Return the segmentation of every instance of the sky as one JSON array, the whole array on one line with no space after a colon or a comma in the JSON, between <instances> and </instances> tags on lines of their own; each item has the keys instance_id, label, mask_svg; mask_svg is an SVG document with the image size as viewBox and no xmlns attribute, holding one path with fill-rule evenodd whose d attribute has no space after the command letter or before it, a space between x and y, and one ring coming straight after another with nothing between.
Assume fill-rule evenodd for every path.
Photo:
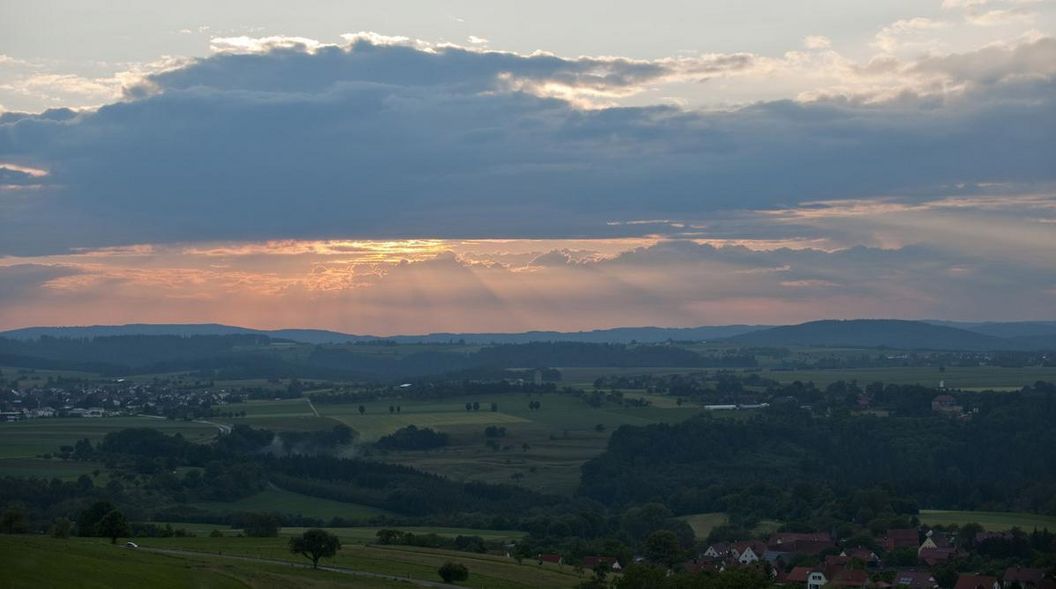
<instances>
[{"instance_id":1,"label":"sky","mask_svg":"<svg viewBox=\"0 0 1056 589\"><path fill-rule=\"evenodd\" d=\"M312 327L373 334L801 322L821 318L883 317L964 320L1055 320L1056 311L1056 2L1049 0L766 1L526 2L159 2L0 0L0 329L39 325L217 322L263 328Z\"/></svg>"}]
</instances>

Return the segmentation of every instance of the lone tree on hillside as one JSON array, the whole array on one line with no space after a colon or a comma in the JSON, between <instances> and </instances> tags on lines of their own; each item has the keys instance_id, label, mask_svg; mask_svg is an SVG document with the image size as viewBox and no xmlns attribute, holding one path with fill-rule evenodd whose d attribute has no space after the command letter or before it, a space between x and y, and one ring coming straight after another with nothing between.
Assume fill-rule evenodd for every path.
<instances>
[{"instance_id":1,"label":"lone tree on hillside","mask_svg":"<svg viewBox=\"0 0 1056 589\"><path fill-rule=\"evenodd\" d=\"M322 529L309 529L300 536L291 538L289 542L289 548L292 553L299 553L312 561L314 568L318 568L318 561L324 557L333 557L342 546L338 537Z\"/></svg>"},{"instance_id":2,"label":"lone tree on hillside","mask_svg":"<svg viewBox=\"0 0 1056 589\"><path fill-rule=\"evenodd\" d=\"M111 538L112 544L116 544L117 538L130 536L131 532L129 525L124 515L119 510L112 510L105 515L96 525L97 532L101 536Z\"/></svg>"},{"instance_id":3,"label":"lone tree on hillside","mask_svg":"<svg viewBox=\"0 0 1056 589\"><path fill-rule=\"evenodd\" d=\"M467 567L459 563L448 561L439 568L438 572L445 583L451 583L460 581L464 581L468 578L469 574Z\"/></svg>"}]
</instances>

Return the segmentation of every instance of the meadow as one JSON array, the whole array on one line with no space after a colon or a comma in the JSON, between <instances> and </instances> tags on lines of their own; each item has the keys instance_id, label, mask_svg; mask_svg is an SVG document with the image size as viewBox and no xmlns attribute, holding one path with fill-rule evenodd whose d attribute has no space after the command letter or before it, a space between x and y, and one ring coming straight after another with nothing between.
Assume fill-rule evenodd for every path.
<instances>
[{"instance_id":1,"label":"meadow","mask_svg":"<svg viewBox=\"0 0 1056 589\"><path fill-rule=\"evenodd\" d=\"M682 516L678 518L686 522L693 531L697 539L702 541L706 539L713 529L726 524L729 520L727 514L719 512L713 513L705 513ZM765 535L774 532L781 526L781 522L770 520L762 520L753 528L752 533L758 535Z\"/></svg>"},{"instance_id":2,"label":"meadow","mask_svg":"<svg viewBox=\"0 0 1056 589\"><path fill-rule=\"evenodd\" d=\"M56 453L62 445L71 445L83 437L96 442L110 432L127 428L150 427L171 435L178 432L191 441L204 441L216 436L217 430L215 425L198 422L176 421L148 417L128 416L124 417L85 418L45 418L0 424L0 458L30 458L49 453Z\"/></svg>"},{"instance_id":3,"label":"meadow","mask_svg":"<svg viewBox=\"0 0 1056 589\"><path fill-rule=\"evenodd\" d=\"M1056 531L1056 517L1030 513L966 511L921 510L920 521L930 525L963 525L967 523L977 523L983 526L987 531L1006 531L1016 527L1028 532L1036 529L1047 529L1051 531Z\"/></svg>"},{"instance_id":4,"label":"meadow","mask_svg":"<svg viewBox=\"0 0 1056 589\"><path fill-rule=\"evenodd\" d=\"M527 396L518 394L455 398L436 401L395 400L365 404L366 413L360 416L356 405L315 405L323 416L339 419L361 434L360 440L372 440L407 425L432 428L450 435L450 445L430 451L373 452L375 458L401 463L447 476L456 480L519 484L532 489L550 493L571 494L579 483L579 466L604 450L610 433L620 426L682 421L702 411L699 407L669 405L632 408L609 404L594 408L572 395L548 394ZM484 431L487 426L505 427L505 436L494 439L499 449L488 447ZM465 411L466 402L480 404L480 411ZM400 414L390 414L388 407L399 404ZM529 401L539 401L540 409L529 409ZM489 410L492 401L498 404L497 412Z\"/></svg>"},{"instance_id":5,"label":"meadow","mask_svg":"<svg viewBox=\"0 0 1056 589\"><path fill-rule=\"evenodd\" d=\"M971 390L995 389L1000 390L1017 389L1037 381L1056 381L1056 367L1027 367L1007 368L992 366L978 366L964 367L950 366L941 371L936 367L845 368L822 370L762 370L759 375L785 383L796 381L806 382L811 381L820 387L842 380L846 381L855 380L862 385L878 381L887 384L907 385L912 384L935 387L942 381L947 388L961 388Z\"/></svg>"},{"instance_id":6,"label":"meadow","mask_svg":"<svg viewBox=\"0 0 1056 589\"><path fill-rule=\"evenodd\" d=\"M406 546L378 546L345 542L335 558L321 560L320 565L332 566L377 574L436 582L440 581L437 570L445 561L453 560L468 566L471 578L462 586L501 589L516 589L542 587L572 587L588 577L587 573L579 574L571 567L526 560L521 563L504 555L482 554ZM299 564L307 561L301 556L288 552L286 537L271 538L225 537L207 537L183 538L149 538L139 542L141 549L184 550L213 555L238 556L284 561Z\"/></svg>"},{"instance_id":7,"label":"meadow","mask_svg":"<svg viewBox=\"0 0 1056 589\"><path fill-rule=\"evenodd\" d=\"M4 554L4 574L0 575L0 589L14 589L48 587L73 587L107 589L114 587L149 587L160 589L195 587L202 589L273 588L277 589L354 587L368 589L392 589L410 586L408 582L386 578L346 574L279 563L256 562L203 554L162 554L143 549L130 549L95 539L56 539L26 536L0 536L0 553Z\"/></svg>"},{"instance_id":8,"label":"meadow","mask_svg":"<svg viewBox=\"0 0 1056 589\"><path fill-rule=\"evenodd\" d=\"M328 520L334 517L358 520L368 519L373 516L392 515L384 510L368 506L312 497L272 487L252 496L229 502L212 501L190 503L188 506L219 514L238 512L273 512Z\"/></svg>"}]
</instances>

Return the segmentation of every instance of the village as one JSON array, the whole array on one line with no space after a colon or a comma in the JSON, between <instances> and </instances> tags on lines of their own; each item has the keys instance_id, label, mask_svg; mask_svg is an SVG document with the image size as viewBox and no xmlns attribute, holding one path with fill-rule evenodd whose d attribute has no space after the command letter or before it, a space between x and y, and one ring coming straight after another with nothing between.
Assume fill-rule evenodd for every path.
<instances>
[{"instance_id":1,"label":"village","mask_svg":"<svg viewBox=\"0 0 1056 589\"><path fill-rule=\"evenodd\" d=\"M710 571L720 573L737 569L754 569L763 571L775 585L791 588L812 589L835 588L844 589L934 589L951 584L942 582L942 574L952 575L952 589L1056 589L1056 580L1041 568L1009 566L998 574L960 573L939 569L954 559L989 548L1004 552L1022 536L1022 531L998 532L978 531L960 548L954 535L937 528L914 528L890 529L880 538L876 549L863 546L840 546L828 532L779 532L771 534L766 541L756 540L711 543L695 558L672 565L669 574L677 572L698 573ZM625 566L615 556L584 556L575 567L587 570L603 569L603 574L620 572ZM538 563L566 564L561 554L538 554ZM635 556L635 563L647 561L645 557ZM908 554L915 564L906 564Z\"/></svg>"}]
</instances>

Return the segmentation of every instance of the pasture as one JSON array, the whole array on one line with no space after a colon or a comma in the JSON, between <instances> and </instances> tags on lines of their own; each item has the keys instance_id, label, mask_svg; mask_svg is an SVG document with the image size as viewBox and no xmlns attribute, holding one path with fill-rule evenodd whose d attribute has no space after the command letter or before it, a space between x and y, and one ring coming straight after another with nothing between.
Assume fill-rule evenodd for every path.
<instances>
[{"instance_id":1,"label":"pasture","mask_svg":"<svg viewBox=\"0 0 1056 589\"><path fill-rule=\"evenodd\" d=\"M432 527L404 527L389 526L387 527L359 527L323 528L340 537L343 543L354 544L372 544L376 542L377 532L383 529L393 529L420 535L433 534L443 537L452 539L460 535L481 537L486 541L515 541L524 537L526 533L521 531L513 530L490 530L466 528ZM285 527L280 530L280 536L293 536L301 534L308 528L298 527Z\"/></svg>"},{"instance_id":2,"label":"pasture","mask_svg":"<svg viewBox=\"0 0 1056 589\"><path fill-rule=\"evenodd\" d=\"M931 525L963 525L969 523L978 523L985 529L989 531L1005 531L1016 527L1028 532L1036 528L1056 531L1056 517L1030 513L1002 512L927 510L921 510L919 517L922 522Z\"/></svg>"},{"instance_id":3,"label":"pasture","mask_svg":"<svg viewBox=\"0 0 1056 589\"><path fill-rule=\"evenodd\" d=\"M272 487L252 496L229 502L212 501L191 503L188 506L216 513L251 512L274 512L328 520L333 517L362 520L375 516L389 514L386 511L368 506L313 497Z\"/></svg>"},{"instance_id":4,"label":"pasture","mask_svg":"<svg viewBox=\"0 0 1056 589\"><path fill-rule=\"evenodd\" d=\"M113 587L150 587L157 589L194 587L204 589L235 589L249 587L293 589L303 587L322 589L341 587L352 587L368 589L392 589L409 586L406 582L383 578L359 576L292 566L288 564L254 562L203 554L165 555L142 549L129 549L96 539L58 539L28 536L0 536L0 552L5 555L4 573L0 577L0 589L14 589L48 587L74 587L106 589Z\"/></svg>"},{"instance_id":5,"label":"pasture","mask_svg":"<svg viewBox=\"0 0 1056 589\"><path fill-rule=\"evenodd\" d=\"M217 429L215 425L205 423L168 420L137 416L122 417L84 418L43 418L10 423L0 423L0 458L23 458L58 452L62 445L72 445L80 439L87 438L95 442L110 432L127 428L150 427L171 435L178 432L191 441L205 441L215 436Z\"/></svg>"},{"instance_id":6,"label":"pasture","mask_svg":"<svg viewBox=\"0 0 1056 589\"><path fill-rule=\"evenodd\" d=\"M580 465L604 450L610 433L620 426L682 421L702 411L698 406L672 404L634 408L608 404L596 408L571 395L549 394L527 396L519 394L452 398L438 401L387 400L364 404L367 412L360 416L357 405L315 405L323 416L341 420L359 433L361 442L373 440L407 425L432 428L449 434L451 442L447 447L426 451L374 452L374 458L408 465L447 476L456 480L519 484L541 492L571 494L578 484ZM498 448L488 446L484 431L487 426L505 427L506 435L493 439ZM480 404L480 411L465 411L466 402ZM389 413L389 405L400 405L400 414ZM529 401L539 401L540 409L529 409ZM498 411L490 411L491 402L496 402Z\"/></svg>"},{"instance_id":7,"label":"pasture","mask_svg":"<svg viewBox=\"0 0 1056 589\"><path fill-rule=\"evenodd\" d=\"M437 569L448 560L460 562L468 567L471 576L464 586L494 589L563 588L571 588L589 577L588 573L577 574L571 566L547 564L539 565L536 561L526 560L519 565L515 559L502 555L482 554L405 546L371 546L349 543L344 545L334 558L321 560L320 565L340 567L377 574L438 582ZM141 549L180 549L215 555L238 556L285 561L298 564L307 562L302 556L289 553L287 546L288 538L255 538L226 536L219 538L206 537L184 538L148 538L139 542Z\"/></svg>"},{"instance_id":8,"label":"pasture","mask_svg":"<svg viewBox=\"0 0 1056 589\"><path fill-rule=\"evenodd\" d=\"M690 526L698 540L705 540L714 528L724 525L729 522L727 514L719 512L713 513L705 513L682 516L678 518L684 521ZM761 520L752 530L752 534L759 535L768 534L775 531L781 526L781 522L770 520Z\"/></svg>"},{"instance_id":9,"label":"pasture","mask_svg":"<svg viewBox=\"0 0 1056 589\"><path fill-rule=\"evenodd\" d=\"M760 367L756 369L728 369L739 373L756 372L762 377L785 383L797 381L812 382L822 388L834 382L856 380L861 386L878 381L887 384L936 386L943 380L946 387L970 390L1015 390L1038 381L1056 381L1056 367L1048 366L1006 367L990 366L948 366L942 371L936 366L907 366L789 370L776 369L776 364L760 357ZM600 377L636 376L646 374L661 376L715 370L705 366L692 368L664 367L584 367L562 368L562 386L571 386L588 390L593 388L593 382ZM801 352L802 359L808 361L820 355L861 355L864 350L821 350ZM637 391L625 391L635 395ZM875 354L875 349L867 352Z\"/></svg>"},{"instance_id":10,"label":"pasture","mask_svg":"<svg viewBox=\"0 0 1056 589\"><path fill-rule=\"evenodd\" d=\"M78 462L58 459L26 458L0 458L0 476L10 476L30 478L39 478L67 480L73 480L82 475L92 475L95 470L106 471L101 464L86 462Z\"/></svg>"},{"instance_id":11,"label":"pasture","mask_svg":"<svg viewBox=\"0 0 1056 589\"><path fill-rule=\"evenodd\" d=\"M878 381L887 384L909 385L914 384L935 387L942 381L947 388L961 388L975 390L993 389L998 390L1017 389L1040 380L1056 381L1056 367L1030 367L1008 368L989 366L958 367L950 366L941 371L936 367L845 368L840 369L791 371L762 370L759 375L785 383L796 381L806 382L811 381L821 388L841 379L845 381L856 380L861 386Z\"/></svg>"}]
</instances>

